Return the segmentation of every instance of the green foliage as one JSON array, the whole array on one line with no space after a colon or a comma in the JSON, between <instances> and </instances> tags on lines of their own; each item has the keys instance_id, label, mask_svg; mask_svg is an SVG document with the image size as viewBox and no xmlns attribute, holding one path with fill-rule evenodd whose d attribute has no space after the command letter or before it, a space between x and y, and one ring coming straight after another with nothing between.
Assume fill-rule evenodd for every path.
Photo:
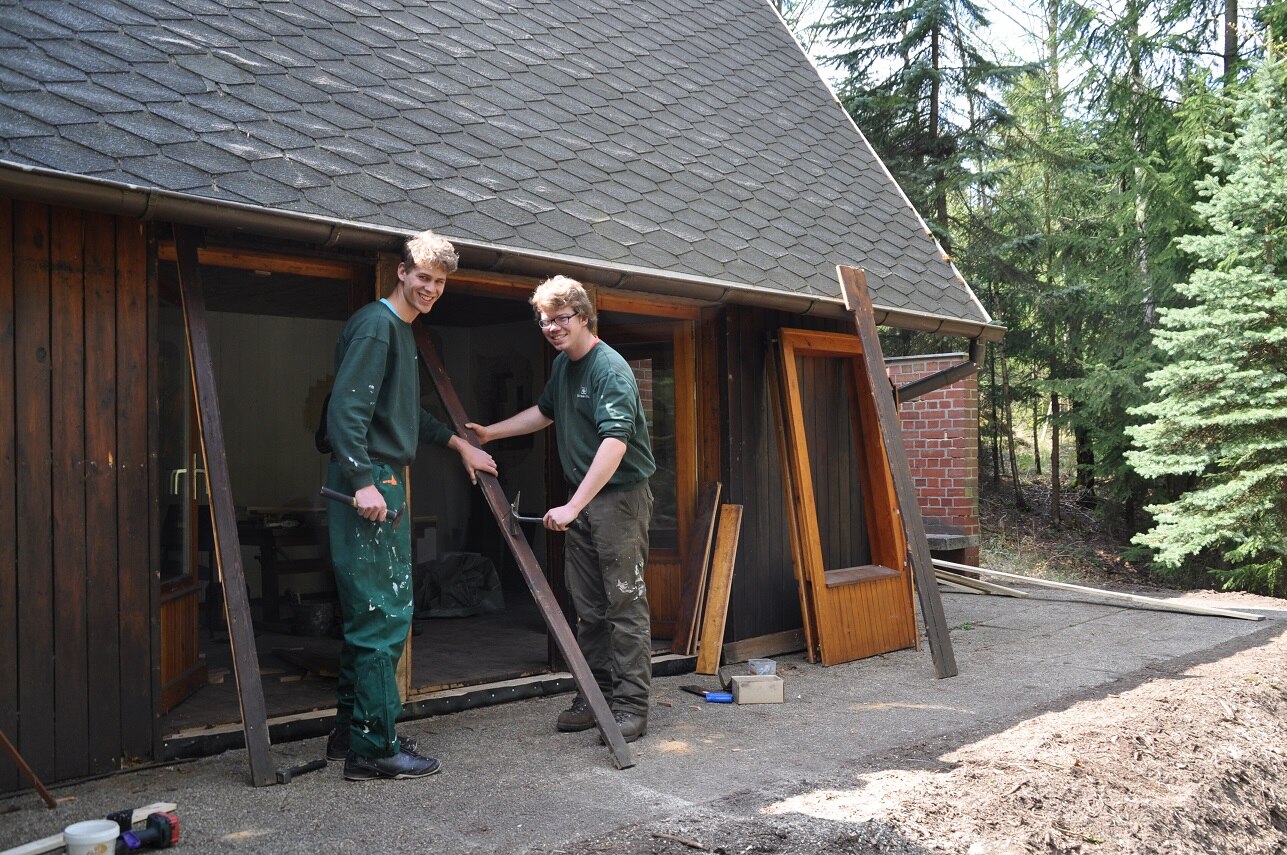
<instances>
[{"instance_id":1,"label":"green foliage","mask_svg":"<svg viewBox=\"0 0 1287 855\"><path fill-rule=\"evenodd\" d=\"M940 241L950 246L947 197L973 186L978 177L970 165L987 146L990 133L1008 120L1004 108L993 98L991 88L1011 78L1015 70L988 59L983 52L980 30L988 24L980 7L971 0L833 0L827 18L818 25L836 51L827 61L843 73L837 90L845 106L918 209L923 212Z\"/></svg>"},{"instance_id":2,"label":"green foliage","mask_svg":"<svg viewBox=\"0 0 1287 855\"><path fill-rule=\"evenodd\" d=\"M1197 260L1197 269L1178 290L1189 304L1164 311L1153 340L1169 361L1149 375L1146 385L1154 399L1133 411L1150 420L1130 430L1138 449L1127 456L1142 477L1195 475L1198 484L1174 500L1150 507L1156 524L1135 541L1154 550L1158 563L1177 568L1188 558L1217 550L1226 564L1212 571L1228 586L1281 591L1287 557L1287 267L1281 257L1287 230L1287 64L1270 59L1263 62L1234 102L1235 133L1218 133L1209 139L1211 174L1196 182L1203 201L1194 206L1205 231L1179 239L1178 245Z\"/></svg>"}]
</instances>

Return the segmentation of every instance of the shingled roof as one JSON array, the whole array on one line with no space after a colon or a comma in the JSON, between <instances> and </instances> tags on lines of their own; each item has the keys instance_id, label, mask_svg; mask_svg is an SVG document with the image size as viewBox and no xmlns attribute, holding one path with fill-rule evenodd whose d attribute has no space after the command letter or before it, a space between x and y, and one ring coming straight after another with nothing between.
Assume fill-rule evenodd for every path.
<instances>
[{"instance_id":1,"label":"shingled roof","mask_svg":"<svg viewBox=\"0 0 1287 855\"><path fill-rule=\"evenodd\" d=\"M6 6L0 25L0 191L55 177L122 192L161 191L165 198L379 230L437 229L480 258L564 261L703 297L720 288L836 304L836 263L867 268L875 304L893 311L892 322L926 316L956 321L957 331L995 333L988 316L766 0L572 0L395 2L388 0L28 0Z\"/></svg>"}]
</instances>

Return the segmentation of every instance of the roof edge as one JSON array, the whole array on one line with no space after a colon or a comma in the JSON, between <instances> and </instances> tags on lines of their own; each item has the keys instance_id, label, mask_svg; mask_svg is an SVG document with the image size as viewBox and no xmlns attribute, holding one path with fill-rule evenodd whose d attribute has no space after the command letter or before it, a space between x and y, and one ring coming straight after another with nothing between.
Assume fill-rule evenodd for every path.
<instances>
[{"instance_id":1,"label":"roof edge","mask_svg":"<svg viewBox=\"0 0 1287 855\"><path fill-rule=\"evenodd\" d=\"M0 160L0 194L78 207L150 221L168 221L299 241L324 247L398 251L409 230L282 211L73 174ZM688 298L708 305L737 304L813 316L844 318L850 315L840 298L770 290L743 283L473 241L447 235L469 266L501 273L548 275L557 272L597 281L601 284L661 296ZM876 323L909 330L995 341L1002 339L1005 328L995 325L875 305Z\"/></svg>"}]
</instances>

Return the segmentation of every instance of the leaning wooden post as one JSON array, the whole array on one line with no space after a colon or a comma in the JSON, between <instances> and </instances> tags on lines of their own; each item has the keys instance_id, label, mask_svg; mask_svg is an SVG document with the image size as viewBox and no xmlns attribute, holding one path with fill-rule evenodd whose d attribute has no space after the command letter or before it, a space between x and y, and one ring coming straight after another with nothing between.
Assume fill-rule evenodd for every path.
<instances>
[{"instance_id":1,"label":"leaning wooden post","mask_svg":"<svg viewBox=\"0 0 1287 855\"><path fill-rule=\"evenodd\" d=\"M837 270L846 307L853 313L863 352L863 360L880 425L880 432L894 487L898 514L902 522L922 614L937 676L941 678L954 676L958 673L924 527L913 485L899 420L885 367L873 310L863 271L839 264Z\"/></svg>"},{"instance_id":2,"label":"leaning wooden post","mask_svg":"<svg viewBox=\"0 0 1287 855\"><path fill-rule=\"evenodd\" d=\"M582 653L528 541L510 525L511 508L498 479L490 474L478 472L478 483L505 540L581 693L587 700L618 769L634 766L633 756L609 707ZM419 351L456 432L472 444L479 446L476 435L464 427L468 417L424 324L415 324L414 329Z\"/></svg>"},{"instance_id":3,"label":"leaning wooden post","mask_svg":"<svg viewBox=\"0 0 1287 855\"><path fill-rule=\"evenodd\" d=\"M179 280L188 344L188 354L196 397L199 435L207 473L207 488L211 506L216 560L222 580L229 635L253 786L261 787L275 783L265 705L242 562L242 558L213 369L203 289L197 255L200 232L192 227L176 225L174 231Z\"/></svg>"}]
</instances>

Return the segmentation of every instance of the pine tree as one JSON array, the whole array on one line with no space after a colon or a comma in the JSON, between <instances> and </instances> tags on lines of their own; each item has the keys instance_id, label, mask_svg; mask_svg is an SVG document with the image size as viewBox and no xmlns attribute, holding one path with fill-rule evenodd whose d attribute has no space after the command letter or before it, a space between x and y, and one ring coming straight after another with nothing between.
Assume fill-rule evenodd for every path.
<instances>
[{"instance_id":1,"label":"pine tree","mask_svg":"<svg viewBox=\"0 0 1287 855\"><path fill-rule=\"evenodd\" d=\"M1156 520L1153 529L1136 537L1136 542L1152 548L1160 565L1177 568L1189 559L1219 552L1225 565L1211 569L1227 588L1282 592L1287 568L1287 262L1278 244L1287 238L1287 63L1269 56L1234 96L1235 131L1212 137L1211 174L1197 183L1202 200L1194 209L1207 230L1178 240L1179 247L1196 258L1195 273L1178 289L1192 304L1163 311L1153 339L1171 361L1148 376L1153 402L1133 411L1152 420L1130 430L1138 448L1129 460L1144 477L1188 475L1196 485L1174 501L1148 508Z\"/></svg>"},{"instance_id":2,"label":"pine tree","mask_svg":"<svg viewBox=\"0 0 1287 855\"><path fill-rule=\"evenodd\" d=\"M843 73L837 91L845 106L946 249L951 250L948 197L971 186L977 179L969 162L986 149L989 133L1008 118L990 91L1015 75L1017 69L998 64L984 55L987 21L981 7L972 0L832 0L818 28L838 51L827 60Z\"/></svg>"}]
</instances>

